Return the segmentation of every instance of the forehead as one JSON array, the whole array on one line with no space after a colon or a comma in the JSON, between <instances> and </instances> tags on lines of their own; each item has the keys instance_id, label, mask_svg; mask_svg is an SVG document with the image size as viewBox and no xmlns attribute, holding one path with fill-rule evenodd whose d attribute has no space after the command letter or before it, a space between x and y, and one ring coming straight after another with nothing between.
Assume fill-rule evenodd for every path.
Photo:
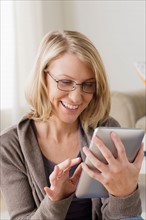
<instances>
[{"instance_id":1,"label":"forehead","mask_svg":"<svg viewBox=\"0 0 146 220\"><path fill-rule=\"evenodd\" d=\"M70 53L66 53L53 60L49 65L49 71L56 76L61 76L65 75L70 77L74 79L82 79L95 78L95 76L93 72L90 67L75 54Z\"/></svg>"}]
</instances>

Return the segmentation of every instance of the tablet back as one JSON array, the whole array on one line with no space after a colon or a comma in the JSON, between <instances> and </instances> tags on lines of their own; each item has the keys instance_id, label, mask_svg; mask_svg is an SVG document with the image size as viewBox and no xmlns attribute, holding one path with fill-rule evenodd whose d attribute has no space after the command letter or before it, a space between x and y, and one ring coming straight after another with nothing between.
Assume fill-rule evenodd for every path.
<instances>
[{"instance_id":1,"label":"tablet back","mask_svg":"<svg viewBox=\"0 0 146 220\"><path fill-rule=\"evenodd\" d=\"M93 136L94 137L96 135L102 139L105 144L110 150L116 159L117 155L117 151L110 137L111 130L117 133L120 137L123 144L124 144L127 156L130 162L132 162L136 156L137 153L144 136L144 131L140 129L117 128L112 128L108 127L108 128L104 127L100 127L95 129ZM100 197L101 198L108 197L108 192L102 184L98 181L92 178L87 174L83 171L82 172L77 188L76 192L76 196L80 198L96 198ZM105 163L107 162L99 150L95 143L93 143L93 138L92 139L89 147L96 157ZM87 158L85 162L87 165L94 169L93 165L91 163Z\"/></svg>"}]
</instances>

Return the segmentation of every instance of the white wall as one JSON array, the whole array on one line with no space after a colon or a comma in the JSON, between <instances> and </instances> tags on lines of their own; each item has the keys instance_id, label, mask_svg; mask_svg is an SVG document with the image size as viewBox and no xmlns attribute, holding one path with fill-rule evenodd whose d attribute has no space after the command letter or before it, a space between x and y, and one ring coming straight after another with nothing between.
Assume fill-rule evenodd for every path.
<instances>
[{"instance_id":1,"label":"white wall","mask_svg":"<svg viewBox=\"0 0 146 220\"><path fill-rule=\"evenodd\" d=\"M62 6L61 1L36 1L30 0L28 1L18 1L14 2L15 12L15 20L16 26L15 24L16 40L16 62L17 82L14 83L19 86L18 91L19 89L19 95L18 99L22 107L25 102L24 92L25 88L26 80L32 69L38 49L38 48L43 37L49 30L62 28Z\"/></svg>"},{"instance_id":2,"label":"white wall","mask_svg":"<svg viewBox=\"0 0 146 220\"><path fill-rule=\"evenodd\" d=\"M133 64L136 61L145 61L145 1L134 1L121 1L64 1L64 29L71 29L80 31L87 35L94 43L98 49L103 59L109 78L112 91L113 90L125 91L139 89L144 88L144 84L138 76Z\"/></svg>"}]
</instances>

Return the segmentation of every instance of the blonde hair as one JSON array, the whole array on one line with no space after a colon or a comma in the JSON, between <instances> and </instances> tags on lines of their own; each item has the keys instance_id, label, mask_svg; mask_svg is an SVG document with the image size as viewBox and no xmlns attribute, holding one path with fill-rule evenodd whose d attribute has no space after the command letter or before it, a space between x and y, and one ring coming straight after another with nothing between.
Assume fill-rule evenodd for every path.
<instances>
[{"instance_id":1,"label":"blonde hair","mask_svg":"<svg viewBox=\"0 0 146 220\"><path fill-rule=\"evenodd\" d=\"M27 88L26 97L27 100L33 109L29 112L28 117L34 120L41 121L47 121L51 114L51 104L47 94L46 77L44 71L49 65L52 61L64 53L70 52L76 55L92 70L95 75L96 82L97 86L96 91L91 101L85 110L81 113L80 118L80 122L86 131L90 127L94 129L97 125L97 123L105 121L108 118L110 110L110 92L104 66L101 58L98 51L92 43L87 37L80 33L75 31L66 31L59 32L59 31L50 32L44 37L40 45L32 74L33 73L30 83Z\"/></svg>"}]
</instances>

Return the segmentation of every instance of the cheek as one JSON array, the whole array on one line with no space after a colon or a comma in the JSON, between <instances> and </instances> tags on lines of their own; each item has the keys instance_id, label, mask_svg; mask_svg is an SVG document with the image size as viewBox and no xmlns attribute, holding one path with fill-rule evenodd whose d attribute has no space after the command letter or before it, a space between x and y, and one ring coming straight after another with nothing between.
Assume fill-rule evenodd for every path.
<instances>
[{"instance_id":1,"label":"cheek","mask_svg":"<svg viewBox=\"0 0 146 220\"><path fill-rule=\"evenodd\" d=\"M87 99L88 105L90 103L93 98L93 95L89 95L89 97L87 97Z\"/></svg>"},{"instance_id":2,"label":"cheek","mask_svg":"<svg viewBox=\"0 0 146 220\"><path fill-rule=\"evenodd\" d=\"M63 92L59 90L55 87L54 86L50 86L48 89L48 97L50 101L50 102L54 103L59 101L65 96L64 92Z\"/></svg>"},{"instance_id":3,"label":"cheek","mask_svg":"<svg viewBox=\"0 0 146 220\"><path fill-rule=\"evenodd\" d=\"M86 97L85 102L85 107L86 109L91 102L93 98L93 95L88 95L90 96Z\"/></svg>"},{"instance_id":4,"label":"cheek","mask_svg":"<svg viewBox=\"0 0 146 220\"><path fill-rule=\"evenodd\" d=\"M47 93L50 100L51 102L53 98L54 99L56 96L58 91L56 85L52 84L54 83L48 82L47 83Z\"/></svg>"},{"instance_id":5,"label":"cheek","mask_svg":"<svg viewBox=\"0 0 146 220\"><path fill-rule=\"evenodd\" d=\"M59 98L59 97L58 93L54 90L50 90L49 92L48 90L48 97L51 103L52 102L53 104L53 102Z\"/></svg>"}]
</instances>

